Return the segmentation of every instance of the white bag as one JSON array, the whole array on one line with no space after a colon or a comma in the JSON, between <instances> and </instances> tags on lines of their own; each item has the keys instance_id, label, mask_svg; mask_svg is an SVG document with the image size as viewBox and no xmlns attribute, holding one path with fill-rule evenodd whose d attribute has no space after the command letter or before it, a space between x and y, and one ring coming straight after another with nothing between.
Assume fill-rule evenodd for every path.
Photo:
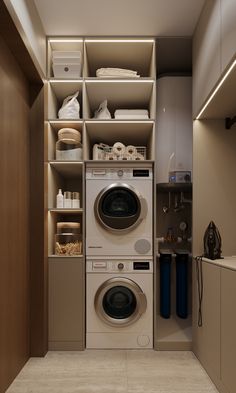
<instances>
[{"instance_id":1,"label":"white bag","mask_svg":"<svg viewBox=\"0 0 236 393\"><path fill-rule=\"evenodd\" d=\"M79 91L77 91L74 95L68 96L68 97L64 99L62 106L58 112L58 115L59 119L80 119L80 105L77 99L78 95L79 95Z\"/></svg>"},{"instance_id":2,"label":"white bag","mask_svg":"<svg viewBox=\"0 0 236 393\"><path fill-rule=\"evenodd\" d=\"M100 105L98 109L95 111L94 118L99 119L111 119L111 114L108 109L107 106L107 100L104 100Z\"/></svg>"}]
</instances>

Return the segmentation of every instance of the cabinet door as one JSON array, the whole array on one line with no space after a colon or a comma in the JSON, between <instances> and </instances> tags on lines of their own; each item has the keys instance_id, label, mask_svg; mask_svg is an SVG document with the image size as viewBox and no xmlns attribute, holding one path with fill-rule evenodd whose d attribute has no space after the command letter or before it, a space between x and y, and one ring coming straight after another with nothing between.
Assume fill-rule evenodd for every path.
<instances>
[{"instance_id":1,"label":"cabinet door","mask_svg":"<svg viewBox=\"0 0 236 393\"><path fill-rule=\"evenodd\" d=\"M84 314L85 310L84 303L84 262L78 258L49 258L49 349L56 350L64 350L82 349L84 341Z\"/></svg>"},{"instance_id":2,"label":"cabinet door","mask_svg":"<svg viewBox=\"0 0 236 393\"><path fill-rule=\"evenodd\" d=\"M204 262L203 263L203 291L202 314L203 326L198 328L198 309L199 305L198 300L196 270L196 262L194 262L193 275L193 346L194 352L214 382L217 382L220 378L220 267Z\"/></svg>"},{"instance_id":3,"label":"cabinet door","mask_svg":"<svg viewBox=\"0 0 236 393\"><path fill-rule=\"evenodd\" d=\"M222 26L222 72L232 59L236 52L236 48L235 44L236 40L236 22L235 24L236 16L236 0L221 0Z\"/></svg>"},{"instance_id":4,"label":"cabinet door","mask_svg":"<svg viewBox=\"0 0 236 393\"><path fill-rule=\"evenodd\" d=\"M193 44L193 113L194 117L197 115L204 102L215 85L221 73L221 29L220 0L207 0L200 18L194 35Z\"/></svg>"},{"instance_id":5,"label":"cabinet door","mask_svg":"<svg viewBox=\"0 0 236 393\"><path fill-rule=\"evenodd\" d=\"M192 128L192 107L191 103L192 91L192 77L161 77L157 83L157 120L156 151L157 183L165 183L169 181L168 176L168 169L173 171L177 170L179 171L183 170L188 171L192 171L192 137L193 133ZM170 163L168 163L173 152L175 154Z\"/></svg>"},{"instance_id":6,"label":"cabinet door","mask_svg":"<svg viewBox=\"0 0 236 393\"><path fill-rule=\"evenodd\" d=\"M221 373L222 381L224 385L229 393L235 393L236 385L236 311L236 272L228 269L222 268L221 271Z\"/></svg>"}]
</instances>

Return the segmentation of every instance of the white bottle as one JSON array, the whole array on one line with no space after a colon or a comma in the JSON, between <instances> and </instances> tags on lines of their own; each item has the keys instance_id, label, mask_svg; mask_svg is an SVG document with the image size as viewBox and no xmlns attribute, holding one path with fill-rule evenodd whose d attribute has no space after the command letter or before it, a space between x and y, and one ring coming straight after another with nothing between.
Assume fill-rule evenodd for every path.
<instances>
[{"instance_id":1,"label":"white bottle","mask_svg":"<svg viewBox=\"0 0 236 393\"><path fill-rule=\"evenodd\" d=\"M62 192L62 191L60 188L59 191L57 195L56 202L56 207L59 208L63 208L64 206L64 198Z\"/></svg>"},{"instance_id":2,"label":"white bottle","mask_svg":"<svg viewBox=\"0 0 236 393\"><path fill-rule=\"evenodd\" d=\"M67 191L65 192L64 193L64 208L72 208L72 203L71 192Z\"/></svg>"}]
</instances>

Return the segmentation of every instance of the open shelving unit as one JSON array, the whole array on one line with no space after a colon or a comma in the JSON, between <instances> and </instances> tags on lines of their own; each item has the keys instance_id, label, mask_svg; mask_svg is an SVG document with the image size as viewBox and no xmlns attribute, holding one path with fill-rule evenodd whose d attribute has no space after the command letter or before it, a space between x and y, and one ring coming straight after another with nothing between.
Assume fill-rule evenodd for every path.
<instances>
[{"instance_id":1,"label":"open shelving unit","mask_svg":"<svg viewBox=\"0 0 236 393\"><path fill-rule=\"evenodd\" d=\"M53 276L57 277L57 267L67 274L66 263L71 269L73 263L83 264L82 271L84 272L85 255L60 257L54 254L54 236L56 229L56 223L60 221L79 222L81 226L83 249L85 249L85 216L86 212L85 199L85 172L86 166L96 163L97 167L106 164L111 166L118 161L92 161L93 144L104 143L112 146L115 142L121 142L126 145L141 146L146 147L146 161L119 161L119 165L126 166L131 164L136 167L152 164L154 169L155 151L156 84L156 68L155 39L149 38L121 38L63 37L48 37L47 62L48 67L47 76L47 116L48 120L45 129L47 137L47 149L48 183L48 250L50 271ZM57 161L55 155L55 146L59 130L66 127L78 130L81 134L81 142L83 146L83 161ZM61 79L54 76L51 62L53 50L68 51L81 51L81 75L75 79ZM76 340L70 337L66 340L58 339L57 329L54 324L57 319L58 315L54 316L53 306L49 303L49 318L51 324L49 328L49 349L84 349L84 338L80 344L73 344ZM80 118L67 120L58 118L58 111L67 96L72 95L79 90ZM56 197L59 187L64 191L76 191L80 193L80 209L56 209ZM96 70L103 67L125 68L136 71L141 76L136 78L102 78L96 77ZM113 118L115 109L147 109L149 114L149 119L117 120ZM105 120L98 120L94 118L94 112L106 98L108 102L108 107L113 119ZM56 303L54 289L49 289L50 295ZM50 288L55 288L53 283Z\"/></svg>"}]
</instances>

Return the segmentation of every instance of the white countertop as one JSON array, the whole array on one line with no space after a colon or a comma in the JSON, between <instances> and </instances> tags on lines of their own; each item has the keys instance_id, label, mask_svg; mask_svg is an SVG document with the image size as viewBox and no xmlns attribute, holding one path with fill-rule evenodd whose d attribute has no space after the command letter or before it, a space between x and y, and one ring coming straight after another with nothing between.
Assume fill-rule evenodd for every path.
<instances>
[{"instance_id":1,"label":"white countertop","mask_svg":"<svg viewBox=\"0 0 236 393\"><path fill-rule=\"evenodd\" d=\"M214 264L214 265L225 268L229 269L234 270L236 271L236 256L226 256L222 259L219 259L213 260L203 257L202 260L208 263Z\"/></svg>"}]
</instances>

